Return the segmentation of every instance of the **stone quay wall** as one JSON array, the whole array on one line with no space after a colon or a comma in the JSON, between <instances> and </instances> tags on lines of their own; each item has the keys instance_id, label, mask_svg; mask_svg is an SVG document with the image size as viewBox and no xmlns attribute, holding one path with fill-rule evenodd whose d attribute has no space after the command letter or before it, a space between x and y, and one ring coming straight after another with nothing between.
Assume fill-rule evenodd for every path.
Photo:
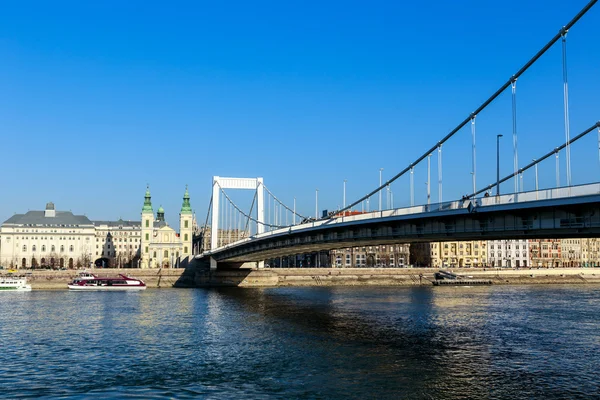
<instances>
[{"instance_id":1,"label":"stone quay wall","mask_svg":"<svg viewBox=\"0 0 600 400\"><path fill-rule=\"evenodd\" d=\"M115 277L121 274L143 280L146 284L148 289L153 288L171 288L183 273L184 269L87 269L86 271L90 272L100 277L105 276ZM25 270L21 269L11 274L14 276L26 276L28 284L32 285L32 290L67 290L67 284L77 277L82 270ZM8 275L8 271L2 270L0 275L4 276Z\"/></svg>"},{"instance_id":2,"label":"stone quay wall","mask_svg":"<svg viewBox=\"0 0 600 400\"><path fill-rule=\"evenodd\" d=\"M371 285L382 286L401 286L432 285L437 269L425 268L420 269L416 268L275 268L258 270L220 270L214 271L200 270L196 272L194 276L188 273L187 277L179 282L180 286L195 287L231 286L250 287L297 286L367 286ZM554 269L457 269L451 271L467 279L492 281L493 284L575 284L600 283L600 268L556 268Z\"/></svg>"},{"instance_id":3,"label":"stone quay wall","mask_svg":"<svg viewBox=\"0 0 600 400\"><path fill-rule=\"evenodd\" d=\"M179 287L183 288L228 286L251 287L327 286L404 286L431 285L437 269L425 268L286 268L260 269L240 269L209 271L205 269L196 270L193 266L186 269L94 269L89 271L99 276L115 276L122 274L144 280L149 289ZM600 268L572 268L488 269L455 269L450 271L469 279L480 280L490 280L494 284L600 284ZM25 275L33 290L67 290L67 284L79 275L80 270L53 271L49 270L18 270L13 275ZM0 275L7 275L7 271L0 271Z\"/></svg>"}]
</instances>

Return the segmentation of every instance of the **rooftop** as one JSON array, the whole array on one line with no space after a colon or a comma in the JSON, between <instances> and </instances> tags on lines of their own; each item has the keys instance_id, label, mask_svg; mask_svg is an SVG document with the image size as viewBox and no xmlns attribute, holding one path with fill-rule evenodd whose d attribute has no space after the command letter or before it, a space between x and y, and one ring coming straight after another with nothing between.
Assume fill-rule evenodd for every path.
<instances>
[{"instance_id":1,"label":"rooftop","mask_svg":"<svg viewBox=\"0 0 600 400\"><path fill-rule=\"evenodd\" d=\"M37 225L60 226L60 225L79 226L86 225L91 226L93 222L83 215L75 215L69 211L56 211L56 217L45 217L45 211L29 211L25 214L15 214L3 223L3 225L9 224L20 225Z\"/></svg>"}]
</instances>

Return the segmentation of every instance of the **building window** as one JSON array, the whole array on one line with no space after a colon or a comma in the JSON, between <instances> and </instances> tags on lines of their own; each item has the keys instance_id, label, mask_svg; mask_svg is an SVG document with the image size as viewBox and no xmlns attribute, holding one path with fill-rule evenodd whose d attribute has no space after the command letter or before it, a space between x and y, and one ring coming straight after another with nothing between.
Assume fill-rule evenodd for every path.
<instances>
[{"instance_id":1,"label":"building window","mask_svg":"<svg viewBox=\"0 0 600 400\"><path fill-rule=\"evenodd\" d=\"M149 226L149 220L147 220L149 219L145 220L145 225L147 229Z\"/></svg>"},{"instance_id":2,"label":"building window","mask_svg":"<svg viewBox=\"0 0 600 400\"><path fill-rule=\"evenodd\" d=\"M149 235L150 234L146 233L145 238L146 241L150 240L149 239Z\"/></svg>"},{"instance_id":3,"label":"building window","mask_svg":"<svg viewBox=\"0 0 600 400\"><path fill-rule=\"evenodd\" d=\"M64 252L64 246L61 245L60 250L61 253Z\"/></svg>"},{"instance_id":4,"label":"building window","mask_svg":"<svg viewBox=\"0 0 600 400\"><path fill-rule=\"evenodd\" d=\"M187 254L188 252L188 247L186 247L188 246L184 247L184 254Z\"/></svg>"},{"instance_id":5,"label":"building window","mask_svg":"<svg viewBox=\"0 0 600 400\"><path fill-rule=\"evenodd\" d=\"M156 258L156 251L153 252L153 257Z\"/></svg>"},{"instance_id":6,"label":"building window","mask_svg":"<svg viewBox=\"0 0 600 400\"><path fill-rule=\"evenodd\" d=\"M74 251L74 247L72 244L69 248L69 251L72 252Z\"/></svg>"},{"instance_id":7,"label":"building window","mask_svg":"<svg viewBox=\"0 0 600 400\"><path fill-rule=\"evenodd\" d=\"M168 258L168 250L164 250L164 256L162 257L167 258Z\"/></svg>"},{"instance_id":8,"label":"building window","mask_svg":"<svg viewBox=\"0 0 600 400\"><path fill-rule=\"evenodd\" d=\"M190 221L186 220L184 222L184 227L187 228L188 228L188 222Z\"/></svg>"},{"instance_id":9,"label":"building window","mask_svg":"<svg viewBox=\"0 0 600 400\"><path fill-rule=\"evenodd\" d=\"M186 234L188 233L184 234L184 240L187 241L188 241L188 234Z\"/></svg>"},{"instance_id":10,"label":"building window","mask_svg":"<svg viewBox=\"0 0 600 400\"><path fill-rule=\"evenodd\" d=\"M32 251L35 252L36 251L36 247L34 244L32 247Z\"/></svg>"},{"instance_id":11,"label":"building window","mask_svg":"<svg viewBox=\"0 0 600 400\"><path fill-rule=\"evenodd\" d=\"M25 245L23 245L22 250L24 252L28 251L27 250L27 246Z\"/></svg>"},{"instance_id":12,"label":"building window","mask_svg":"<svg viewBox=\"0 0 600 400\"><path fill-rule=\"evenodd\" d=\"M53 244L51 247L51 252L55 252L55 247Z\"/></svg>"},{"instance_id":13,"label":"building window","mask_svg":"<svg viewBox=\"0 0 600 400\"><path fill-rule=\"evenodd\" d=\"M44 252L46 251L46 249L45 245L42 245L41 251Z\"/></svg>"},{"instance_id":14,"label":"building window","mask_svg":"<svg viewBox=\"0 0 600 400\"><path fill-rule=\"evenodd\" d=\"M148 247L145 247L145 253L148 253Z\"/></svg>"}]
</instances>

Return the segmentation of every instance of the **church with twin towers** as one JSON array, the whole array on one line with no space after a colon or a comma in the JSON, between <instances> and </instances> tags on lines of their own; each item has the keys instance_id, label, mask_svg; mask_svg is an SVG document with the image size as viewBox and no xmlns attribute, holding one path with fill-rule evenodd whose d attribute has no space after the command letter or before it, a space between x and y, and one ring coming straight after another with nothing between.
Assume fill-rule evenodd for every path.
<instances>
[{"instance_id":1,"label":"church with twin towers","mask_svg":"<svg viewBox=\"0 0 600 400\"><path fill-rule=\"evenodd\" d=\"M77 215L70 211L58 211L53 202L48 202L44 210L30 210L22 214L16 213L0 225L0 265L10 268L34 268L73 269L93 267L100 268L168 268L184 266L189 261L192 254L192 235L195 222L190 203L190 197L186 186L179 217L179 233L169 226L165 219L165 212L161 205L154 215L149 186L147 188L141 213L141 220L91 220L85 215Z\"/></svg>"},{"instance_id":2,"label":"church with twin towers","mask_svg":"<svg viewBox=\"0 0 600 400\"><path fill-rule=\"evenodd\" d=\"M149 186L147 189L141 216L140 268L159 268L167 266L178 266L182 260L188 261L192 253L192 237L194 220L190 202L190 198L187 187L186 188L180 213L179 224L180 231L179 234L166 223L164 210L161 205L157 211L155 219L151 201L151 196Z\"/></svg>"}]
</instances>

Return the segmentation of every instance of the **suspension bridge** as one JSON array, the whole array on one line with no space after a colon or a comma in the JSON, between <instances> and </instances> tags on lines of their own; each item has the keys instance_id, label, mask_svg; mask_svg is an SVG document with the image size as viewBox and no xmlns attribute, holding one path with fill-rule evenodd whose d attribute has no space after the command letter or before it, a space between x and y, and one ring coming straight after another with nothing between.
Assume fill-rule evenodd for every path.
<instances>
[{"instance_id":1,"label":"suspension bridge","mask_svg":"<svg viewBox=\"0 0 600 400\"><path fill-rule=\"evenodd\" d=\"M202 232L202 239L196 259L210 261L211 268L249 266L263 267L265 260L357 246L429 241L518 239L535 238L600 237L600 182L591 182L581 185L573 185L571 167L571 145L597 131L598 158L600 162L600 122L589 121L588 128L572 136L570 130L567 43L567 33L598 1L592 0L496 91L446 135L390 179L380 184L362 197L346 205L344 185L344 205L333 211L319 214L317 190L315 194L315 214L308 216L297 213L295 199L287 204L269 190L262 178L213 178L212 194ZM517 81L559 42L561 47L563 96L564 141L540 150L539 156L525 165L521 165L518 158ZM513 152L512 156L513 172L500 178L500 156L497 152L496 182L477 188L476 132L478 116L506 91L510 91ZM459 200L443 201L443 147L461 131L470 127L471 190ZM410 206L394 208L392 184L405 175L409 176ZM427 169L427 203L415 205L414 169L424 163ZM555 161L556 183L554 187L540 188L538 184L538 164L553 157ZM431 158L437 154L438 202L431 203ZM253 193L250 207L241 207L226 190L245 190ZM535 171L535 190L524 191L523 173ZM561 185L560 158L564 155L566 183ZM510 190L501 193L502 184L512 180L514 184ZM501 135L497 135L497 149Z\"/></svg>"}]
</instances>

